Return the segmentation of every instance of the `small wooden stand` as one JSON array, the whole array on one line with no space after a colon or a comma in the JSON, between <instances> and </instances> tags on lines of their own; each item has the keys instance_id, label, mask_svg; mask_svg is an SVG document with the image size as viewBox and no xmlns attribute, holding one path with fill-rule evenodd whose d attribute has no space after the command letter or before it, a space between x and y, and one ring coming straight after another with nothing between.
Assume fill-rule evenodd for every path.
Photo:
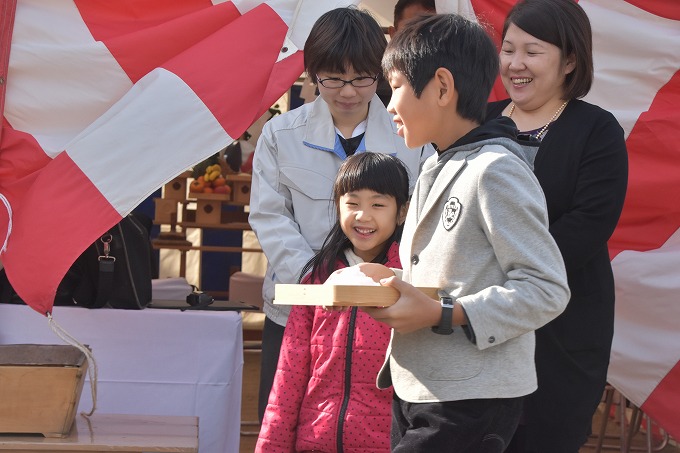
<instances>
[{"instance_id":1,"label":"small wooden stand","mask_svg":"<svg viewBox=\"0 0 680 453\"><path fill-rule=\"evenodd\" d=\"M178 250L180 254L179 276L186 277L186 260L188 251L231 253L262 252L260 248L246 248L239 246L194 245L186 239L186 229L193 228L201 229L242 231L251 229L248 223L248 211L244 208L249 204L252 175L245 173L225 175L226 184L231 188L231 194L187 192L187 178L191 178L191 172L184 172L174 180L165 185L162 199L156 199L155 225L169 225L170 231L162 231L158 238L152 241L155 250L165 249Z\"/></svg>"},{"instance_id":2,"label":"small wooden stand","mask_svg":"<svg viewBox=\"0 0 680 453\"><path fill-rule=\"evenodd\" d=\"M164 185L163 194L163 199L171 199L180 202L186 200L187 178L188 172L180 175L175 178Z\"/></svg>"},{"instance_id":3,"label":"small wooden stand","mask_svg":"<svg viewBox=\"0 0 680 453\"><path fill-rule=\"evenodd\" d=\"M196 215L195 219L197 223L201 223L209 225L218 225L221 223L222 211L222 203L230 201L230 196L226 194L212 194L194 193L189 196L195 198L197 202Z\"/></svg>"},{"instance_id":4,"label":"small wooden stand","mask_svg":"<svg viewBox=\"0 0 680 453\"><path fill-rule=\"evenodd\" d=\"M232 201L236 204L248 205L250 198L251 182L252 176L249 174L236 174L232 175L228 175L227 180L233 185L232 194Z\"/></svg>"}]
</instances>

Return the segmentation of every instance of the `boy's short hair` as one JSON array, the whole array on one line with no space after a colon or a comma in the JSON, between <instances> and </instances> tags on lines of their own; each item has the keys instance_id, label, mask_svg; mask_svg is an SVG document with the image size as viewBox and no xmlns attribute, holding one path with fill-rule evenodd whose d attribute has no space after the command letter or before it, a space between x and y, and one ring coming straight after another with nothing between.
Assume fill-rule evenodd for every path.
<instances>
[{"instance_id":1,"label":"boy's short hair","mask_svg":"<svg viewBox=\"0 0 680 453\"><path fill-rule=\"evenodd\" d=\"M315 75L320 72L343 73L350 67L359 74L382 75L381 66L381 59L387 44L385 36L379 24L369 13L352 7L334 9L323 14L314 24L306 41L304 51L304 63L307 74L316 82Z\"/></svg>"},{"instance_id":2,"label":"boy's short hair","mask_svg":"<svg viewBox=\"0 0 680 453\"><path fill-rule=\"evenodd\" d=\"M432 79L437 69L444 68L450 71L453 76L456 90L458 95L457 112L461 117L483 124L489 95L499 71L499 60L496 48L486 31L477 23L455 14L441 14L432 16L425 16L408 23L389 43L382 61L382 67L385 75L394 70L401 72L413 89L416 97L420 97L425 87Z\"/></svg>"},{"instance_id":3,"label":"boy's short hair","mask_svg":"<svg viewBox=\"0 0 680 453\"><path fill-rule=\"evenodd\" d=\"M594 73L592 49L592 32L589 19L582 7L573 0L525 0L517 3L508 14L503 27L502 37L504 38L511 23L536 38L554 45L560 49L563 60L572 54L575 58L575 67L573 71L566 75L564 86L564 95L566 99L571 99L583 97L589 92L593 81Z\"/></svg>"}]
</instances>

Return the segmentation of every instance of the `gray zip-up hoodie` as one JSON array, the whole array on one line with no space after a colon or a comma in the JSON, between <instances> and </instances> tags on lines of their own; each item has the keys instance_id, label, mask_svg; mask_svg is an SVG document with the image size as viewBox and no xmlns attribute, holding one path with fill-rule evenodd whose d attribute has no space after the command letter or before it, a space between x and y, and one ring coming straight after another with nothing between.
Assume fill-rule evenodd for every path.
<instances>
[{"instance_id":1,"label":"gray zip-up hoodie","mask_svg":"<svg viewBox=\"0 0 680 453\"><path fill-rule=\"evenodd\" d=\"M549 232L544 195L530 167L536 153L513 142L516 127L510 119L500 118L477 128L459 140L450 148L427 160L416 184L405 224L400 250L404 280L415 286L438 288L464 307L476 340L471 342L460 327L450 335L439 335L426 328L407 334L393 333L386 363L378 378L378 386L385 387L392 383L398 396L408 402L452 401L466 399L519 397L533 392L537 386L534 362L534 330L550 321L564 310L570 296L562 257Z\"/></svg>"}]
</instances>

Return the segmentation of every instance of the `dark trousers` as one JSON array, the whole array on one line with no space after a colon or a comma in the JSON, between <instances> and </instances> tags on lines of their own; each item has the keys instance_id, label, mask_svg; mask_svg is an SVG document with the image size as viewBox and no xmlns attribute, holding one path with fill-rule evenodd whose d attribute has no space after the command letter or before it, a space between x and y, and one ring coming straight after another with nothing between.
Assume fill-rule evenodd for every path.
<instances>
[{"instance_id":1,"label":"dark trousers","mask_svg":"<svg viewBox=\"0 0 680 453\"><path fill-rule=\"evenodd\" d=\"M391 447L393 453L437 453L441 452L460 453L503 453L518 425L522 408L522 398L462 400L458 401L427 403L409 403L402 400L395 394L392 407L393 415L391 433Z\"/></svg>"},{"instance_id":2,"label":"dark trousers","mask_svg":"<svg viewBox=\"0 0 680 453\"><path fill-rule=\"evenodd\" d=\"M269 396L273 383L278 363L279 355L285 329L285 326L281 326L266 317L263 328L262 337L262 344L261 365L259 389L258 400L258 417L261 424L265 412Z\"/></svg>"},{"instance_id":3,"label":"dark trousers","mask_svg":"<svg viewBox=\"0 0 680 453\"><path fill-rule=\"evenodd\" d=\"M525 398L523 418L506 453L577 453L586 441L591 431L593 416L601 399L606 383L606 376L609 357L610 343L605 341L602 347L572 347L574 340L569 341L562 338L561 330L551 323L536 331L536 365L538 381L538 390Z\"/></svg>"}]
</instances>

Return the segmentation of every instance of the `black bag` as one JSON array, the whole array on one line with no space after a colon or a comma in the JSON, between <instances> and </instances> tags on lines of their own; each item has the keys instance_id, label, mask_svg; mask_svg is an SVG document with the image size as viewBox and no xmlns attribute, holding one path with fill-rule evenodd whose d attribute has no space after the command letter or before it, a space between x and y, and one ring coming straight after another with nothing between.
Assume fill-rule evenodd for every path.
<instances>
[{"instance_id":1,"label":"black bag","mask_svg":"<svg viewBox=\"0 0 680 453\"><path fill-rule=\"evenodd\" d=\"M138 214L129 214L85 250L67 272L57 289L54 305L80 306L90 308L107 307L125 309L142 309L151 301L152 291L151 286L153 263L152 249L150 239L150 225L145 225ZM1 302L24 303L10 286L3 271L0 277Z\"/></svg>"}]
</instances>

